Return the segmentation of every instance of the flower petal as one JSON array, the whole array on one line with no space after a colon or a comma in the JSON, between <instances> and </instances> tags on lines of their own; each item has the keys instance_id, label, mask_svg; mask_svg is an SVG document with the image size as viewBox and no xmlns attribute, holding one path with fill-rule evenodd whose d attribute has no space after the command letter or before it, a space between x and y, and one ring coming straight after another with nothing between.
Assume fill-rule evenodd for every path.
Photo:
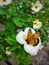
<instances>
[{"instance_id":1,"label":"flower petal","mask_svg":"<svg viewBox=\"0 0 49 65\"><path fill-rule=\"evenodd\" d=\"M4 6L4 3L0 3L0 6Z\"/></svg>"},{"instance_id":2,"label":"flower petal","mask_svg":"<svg viewBox=\"0 0 49 65\"><path fill-rule=\"evenodd\" d=\"M43 6L42 5L39 0L37 0L37 2L33 5L34 6L30 8L35 12L35 13L40 11L40 8L41 10ZM35 8L35 6L38 6L38 8Z\"/></svg>"},{"instance_id":3,"label":"flower petal","mask_svg":"<svg viewBox=\"0 0 49 65\"><path fill-rule=\"evenodd\" d=\"M7 5L11 3L13 1L11 0L6 0L5 5Z\"/></svg>"},{"instance_id":4,"label":"flower petal","mask_svg":"<svg viewBox=\"0 0 49 65\"><path fill-rule=\"evenodd\" d=\"M10 4L12 1L13 0L7 0L4 2L0 2L0 6L2 6Z\"/></svg>"},{"instance_id":5,"label":"flower petal","mask_svg":"<svg viewBox=\"0 0 49 65\"><path fill-rule=\"evenodd\" d=\"M27 45L29 44L24 44L24 50L31 55L37 55L38 51L40 48L39 47L41 44L41 39L39 37L39 42L37 46Z\"/></svg>"},{"instance_id":6,"label":"flower petal","mask_svg":"<svg viewBox=\"0 0 49 65\"><path fill-rule=\"evenodd\" d=\"M34 9L34 4L32 8L31 8L34 12L38 12L40 9L39 8L39 4L37 10L35 7ZM37 4L36 3L36 5L37 5Z\"/></svg>"},{"instance_id":7,"label":"flower petal","mask_svg":"<svg viewBox=\"0 0 49 65\"><path fill-rule=\"evenodd\" d=\"M37 0L36 3L37 4L41 7L40 8L41 10L43 6L42 5L39 0Z\"/></svg>"},{"instance_id":8,"label":"flower petal","mask_svg":"<svg viewBox=\"0 0 49 65\"><path fill-rule=\"evenodd\" d=\"M25 36L26 36L24 32L22 30L21 33L20 31L16 37L17 42L19 42L21 44L25 44L27 42L22 38Z\"/></svg>"},{"instance_id":9,"label":"flower petal","mask_svg":"<svg viewBox=\"0 0 49 65\"><path fill-rule=\"evenodd\" d=\"M10 48L8 47L6 47L6 52L4 52L8 55L11 55L11 53L8 49Z\"/></svg>"},{"instance_id":10,"label":"flower petal","mask_svg":"<svg viewBox=\"0 0 49 65\"><path fill-rule=\"evenodd\" d=\"M42 27L42 22L41 22L38 20L37 20L33 22L33 27L34 29L38 29Z\"/></svg>"},{"instance_id":11,"label":"flower petal","mask_svg":"<svg viewBox=\"0 0 49 65\"><path fill-rule=\"evenodd\" d=\"M40 45L39 48L40 50L45 47L42 45Z\"/></svg>"}]
</instances>

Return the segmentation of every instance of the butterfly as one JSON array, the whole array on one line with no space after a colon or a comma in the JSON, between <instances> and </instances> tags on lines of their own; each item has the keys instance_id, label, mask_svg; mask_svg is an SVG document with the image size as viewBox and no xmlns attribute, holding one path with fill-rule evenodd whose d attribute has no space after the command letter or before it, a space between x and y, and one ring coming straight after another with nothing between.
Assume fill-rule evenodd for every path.
<instances>
[{"instance_id":1,"label":"butterfly","mask_svg":"<svg viewBox=\"0 0 49 65\"><path fill-rule=\"evenodd\" d=\"M28 35L26 40L27 42L27 44L32 44L30 45L36 46L39 42L39 40L40 32L37 31L34 35L31 30L30 28L28 31Z\"/></svg>"}]
</instances>

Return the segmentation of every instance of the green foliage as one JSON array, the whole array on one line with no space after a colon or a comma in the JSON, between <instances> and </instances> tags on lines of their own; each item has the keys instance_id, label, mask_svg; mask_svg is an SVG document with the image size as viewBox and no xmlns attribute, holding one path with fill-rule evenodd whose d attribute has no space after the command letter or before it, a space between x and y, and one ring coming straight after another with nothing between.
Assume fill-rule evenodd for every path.
<instances>
[{"instance_id":1,"label":"green foliage","mask_svg":"<svg viewBox=\"0 0 49 65\"><path fill-rule=\"evenodd\" d=\"M15 55L14 56L16 60L17 58L18 65L28 65L30 62L30 56L21 48L23 47L19 45L16 51L15 50Z\"/></svg>"},{"instance_id":2,"label":"green foliage","mask_svg":"<svg viewBox=\"0 0 49 65\"><path fill-rule=\"evenodd\" d=\"M24 23L22 19L18 17L14 17L13 19L13 23L14 22L16 26L21 27L25 24Z\"/></svg>"},{"instance_id":3,"label":"green foliage","mask_svg":"<svg viewBox=\"0 0 49 65\"><path fill-rule=\"evenodd\" d=\"M6 47L10 47L9 50L10 51L13 53L14 53L14 57L17 61L18 63L16 64L21 65L28 65L30 62L30 55L25 52L23 48L24 47L18 44L20 43L17 43L16 38L17 32L18 34L17 29L21 28L23 30L27 27L33 27L33 21L37 19L39 19L42 23L42 27L39 31L41 32L41 39L43 43L43 45L47 45L48 41L49 41L48 36L49 32L46 31L49 29L49 1L47 0L41 0L41 4L42 3L44 7L43 6L43 11L45 11L45 13L41 13L41 11L35 14L32 14L31 11L31 4L32 2L36 2L36 0L17 0L19 1L13 0L13 2L9 5L2 7L0 7L0 23L1 23L5 26L5 30L0 30L0 59L2 60L6 60L4 61L8 60L9 56L5 56L6 48Z\"/></svg>"}]
</instances>

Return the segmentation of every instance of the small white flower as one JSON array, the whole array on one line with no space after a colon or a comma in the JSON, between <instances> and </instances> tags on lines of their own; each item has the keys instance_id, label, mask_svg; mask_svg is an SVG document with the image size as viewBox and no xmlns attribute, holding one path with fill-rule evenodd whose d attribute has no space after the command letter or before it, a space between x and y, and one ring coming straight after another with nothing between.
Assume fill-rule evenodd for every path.
<instances>
[{"instance_id":1,"label":"small white flower","mask_svg":"<svg viewBox=\"0 0 49 65\"><path fill-rule=\"evenodd\" d=\"M8 49L10 48L8 47L6 47L6 51L5 54L10 55L11 55L11 53Z\"/></svg>"},{"instance_id":2,"label":"small white flower","mask_svg":"<svg viewBox=\"0 0 49 65\"><path fill-rule=\"evenodd\" d=\"M42 8L43 7L39 0L37 0L37 2L36 3L32 5L32 8L31 6L32 11L36 12L35 13L40 11Z\"/></svg>"},{"instance_id":3,"label":"small white flower","mask_svg":"<svg viewBox=\"0 0 49 65\"><path fill-rule=\"evenodd\" d=\"M37 55L39 49L41 49L41 40L39 36L39 42L36 46L30 45L32 44L27 44L27 41L26 41L28 34L29 29L31 29L32 33L34 34L35 33L34 29L27 27L24 31L20 31L16 37L17 42L21 43L19 44L24 44L24 50L31 55Z\"/></svg>"},{"instance_id":4,"label":"small white flower","mask_svg":"<svg viewBox=\"0 0 49 65\"><path fill-rule=\"evenodd\" d=\"M35 20L33 23L33 27L34 29L38 29L42 27L42 22L38 21L40 20Z\"/></svg>"},{"instance_id":5,"label":"small white flower","mask_svg":"<svg viewBox=\"0 0 49 65\"><path fill-rule=\"evenodd\" d=\"M0 0L0 6L9 5L12 1L13 0Z\"/></svg>"},{"instance_id":6,"label":"small white flower","mask_svg":"<svg viewBox=\"0 0 49 65\"><path fill-rule=\"evenodd\" d=\"M21 2L19 7L22 8L22 4Z\"/></svg>"},{"instance_id":7,"label":"small white flower","mask_svg":"<svg viewBox=\"0 0 49 65\"><path fill-rule=\"evenodd\" d=\"M41 13L45 13L45 11L41 11Z\"/></svg>"}]
</instances>

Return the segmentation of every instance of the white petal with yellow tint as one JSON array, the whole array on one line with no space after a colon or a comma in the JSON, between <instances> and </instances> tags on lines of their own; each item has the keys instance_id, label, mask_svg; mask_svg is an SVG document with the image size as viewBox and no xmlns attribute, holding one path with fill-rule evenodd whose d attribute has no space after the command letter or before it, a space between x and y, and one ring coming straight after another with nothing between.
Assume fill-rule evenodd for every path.
<instances>
[{"instance_id":1,"label":"white petal with yellow tint","mask_svg":"<svg viewBox=\"0 0 49 65\"><path fill-rule=\"evenodd\" d=\"M39 48L40 50L45 47L42 45L40 45Z\"/></svg>"},{"instance_id":2,"label":"white petal with yellow tint","mask_svg":"<svg viewBox=\"0 0 49 65\"><path fill-rule=\"evenodd\" d=\"M13 1L11 0L6 0L5 5L7 5L11 3Z\"/></svg>"},{"instance_id":3,"label":"white petal with yellow tint","mask_svg":"<svg viewBox=\"0 0 49 65\"><path fill-rule=\"evenodd\" d=\"M42 22L38 21L40 20L35 20L33 23L33 27L34 29L38 29L42 27Z\"/></svg>"},{"instance_id":4,"label":"white petal with yellow tint","mask_svg":"<svg viewBox=\"0 0 49 65\"><path fill-rule=\"evenodd\" d=\"M30 28L33 34L36 32L31 28L27 27L24 32L22 31L20 31L16 37L17 42L21 44L26 44L27 42L26 41L28 33L28 31Z\"/></svg>"},{"instance_id":5,"label":"white petal with yellow tint","mask_svg":"<svg viewBox=\"0 0 49 65\"><path fill-rule=\"evenodd\" d=\"M41 1L37 0L36 4L38 4L40 8L38 9L42 9L43 7L43 5L39 2Z\"/></svg>"},{"instance_id":6,"label":"white petal with yellow tint","mask_svg":"<svg viewBox=\"0 0 49 65\"><path fill-rule=\"evenodd\" d=\"M6 51L5 54L7 55L11 55L11 53L8 49L10 48L8 47L6 47Z\"/></svg>"},{"instance_id":7,"label":"white petal with yellow tint","mask_svg":"<svg viewBox=\"0 0 49 65\"><path fill-rule=\"evenodd\" d=\"M24 44L24 50L31 55L37 55L38 52L40 48L41 44L41 39L39 37L39 42L37 46L33 46L28 44Z\"/></svg>"},{"instance_id":8,"label":"white petal with yellow tint","mask_svg":"<svg viewBox=\"0 0 49 65\"><path fill-rule=\"evenodd\" d=\"M37 0L37 1L31 8L35 13L40 11L42 8L43 7L39 0Z\"/></svg>"},{"instance_id":9,"label":"white petal with yellow tint","mask_svg":"<svg viewBox=\"0 0 49 65\"><path fill-rule=\"evenodd\" d=\"M0 6L3 6L4 4L5 3L0 3Z\"/></svg>"},{"instance_id":10,"label":"white petal with yellow tint","mask_svg":"<svg viewBox=\"0 0 49 65\"><path fill-rule=\"evenodd\" d=\"M16 37L17 42L19 42L21 44L25 44L26 43L25 38L26 36L24 32L22 31L20 31Z\"/></svg>"},{"instance_id":11,"label":"white petal with yellow tint","mask_svg":"<svg viewBox=\"0 0 49 65\"><path fill-rule=\"evenodd\" d=\"M10 4L12 1L13 0L5 0L7 1L0 2L0 6L2 6Z\"/></svg>"},{"instance_id":12,"label":"white petal with yellow tint","mask_svg":"<svg viewBox=\"0 0 49 65\"><path fill-rule=\"evenodd\" d=\"M31 29L32 33L34 34L35 33L34 29L33 29L29 27L25 28L25 31L24 31L27 37L29 29Z\"/></svg>"}]
</instances>

